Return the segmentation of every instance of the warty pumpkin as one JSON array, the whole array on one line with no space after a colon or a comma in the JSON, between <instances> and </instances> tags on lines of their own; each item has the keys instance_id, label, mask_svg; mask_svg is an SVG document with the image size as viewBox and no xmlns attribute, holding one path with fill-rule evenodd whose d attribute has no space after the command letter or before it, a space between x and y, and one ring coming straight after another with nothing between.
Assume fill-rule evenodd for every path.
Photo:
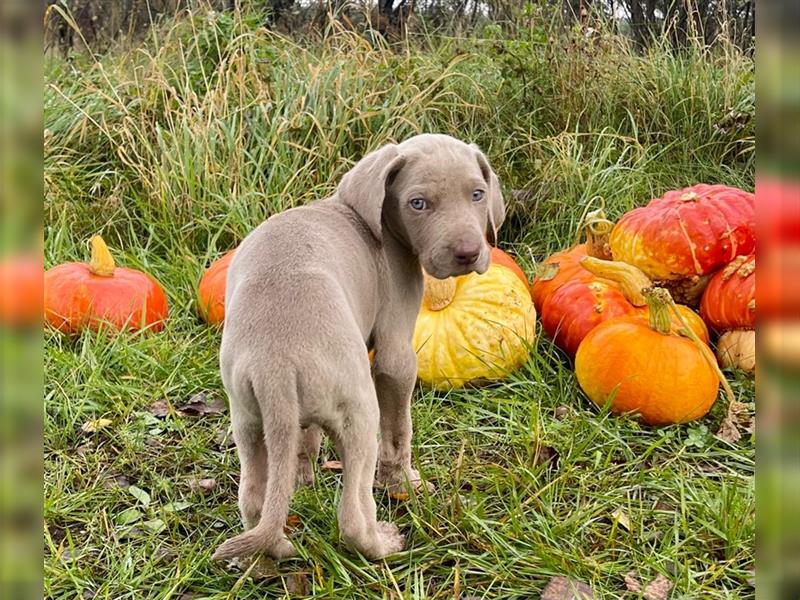
<instances>
[{"instance_id":1,"label":"warty pumpkin","mask_svg":"<svg viewBox=\"0 0 800 600\"><path fill-rule=\"evenodd\" d=\"M413 346L417 353L419 380L437 389L457 388L467 385L502 379L527 361L530 344L534 341L536 314L528 288L514 270L494 262L484 274L473 274L440 280L424 275L424 292L413 338Z\"/></svg>"},{"instance_id":2,"label":"warty pumpkin","mask_svg":"<svg viewBox=\"0 0 800 600\"><path fill-rule=\"evenodd\" d=\"M738 255L752 252L755 246L755 195L730 186L700 184L687 188L668 192L659 198L653 199L645 206L631 210L618 221L609 238L613 258L636 266L657 284L668 288L677 302L697 306L710 274L726 264Z\"/></svg>"},{"instance_id":3,"label":"warty pumpkin","mask_svg":"<svg viewBox=\"0 0 800 600\"><path fill-rule=\"evenodd\" d=\"M704 416L715 402L720 381L712 358L703 353L711 351L705 345L675 332L670 313L671 298L664 288L653 288L647 292L649 314L647 321L638 316L624 316L606 321L596 327L585 337L576 354L575 370L579 384L591 401L602 407L609 402L613 414L636 413L646 423L652 425L664 425L694 420Z\"/></svg>"},{"instance_id":4,"label":"warty pumpkin","mask_svg":"<svg viewBox=\"0 0 800 600\"><path fill-rule=\"evenodd\" d=\"M723 367L736 367L749 372L755 371L756 362L755 331L756 302L755 293L755 253L748 256L739 256L712 277L704 293L700 308L701 314L708 325L720 334L717 344L717 358Z\"/></svg>"},{"instance_id":5,"label":"warty pumpkin","mask_svg":"<svg viewBox=\"0 0 800 600\"><path fill-rule=\"evenodd\" d=\"M229 251L210 265L204 272L199 282L197 290L198 312L203 320L211 324L218 324L224 322L225 291L228 267L235 254L236 250L234 249Z\"/></svg>"},{"instance_id":6,"label":"warty pumpkin","mask_svg":"<svg viewBox=\"0 0 800 600\"><path fill-rule=\"evenodd\" d=\"M58 265L48 270L44 277L44 306L46 323L65 333L77 333L87 328L95 330L105 327L117 330L133 331L143 329L155 331L163 329L168 313L168 304L166 296L160 284L148 274L132 268L117 267L103 239L96 235L89 240L92 248L90 263L71 262Z\"/></svg>"}]
</instances>

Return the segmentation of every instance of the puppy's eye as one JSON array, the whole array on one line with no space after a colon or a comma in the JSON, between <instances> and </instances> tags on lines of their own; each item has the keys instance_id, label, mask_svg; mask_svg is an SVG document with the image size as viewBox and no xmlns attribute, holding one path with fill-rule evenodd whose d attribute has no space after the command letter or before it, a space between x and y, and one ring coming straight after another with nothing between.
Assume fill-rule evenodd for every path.
<instances>
[{"instance_id":1,"label":"puppy's eye","mask_svg":"<svg viewBox=\"0 0 800 600\"><path fill-rule=\"evenodd\" d=\"M481 201L484 197L484 191L482 190L474 190L472 194L472 198L473 202L477 202Z\"/></svg>"},{"instance_id":2,"label":"puppy's eye","mask_svg":"<svg viewBox=\"0 0 800 600\"><path fill-rule=\"evenodd\" d=\"M427 201L423 198L412 198L409 203L412 209L419 211L425 210L428 206Z\"/></svg>"}]
</instances>

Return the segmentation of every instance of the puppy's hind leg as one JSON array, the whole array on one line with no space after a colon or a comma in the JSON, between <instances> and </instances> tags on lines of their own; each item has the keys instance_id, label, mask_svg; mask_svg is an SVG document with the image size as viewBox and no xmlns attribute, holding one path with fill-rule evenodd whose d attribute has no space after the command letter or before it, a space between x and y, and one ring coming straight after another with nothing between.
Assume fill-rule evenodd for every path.
<instances>
[{"instance_id":1,"label":"puppy's hind leg","mask_svg":"<svg viewBox=\"0 0 800 600\"><path fill-rule=\"evenodd\" d=\"M287 520L289 504L294 489L297 465L297 451L300 435L298 416L298 398L293 384L276 387L265 382L254 383L254 390L261 410L265 444L268 457L267 482L259 521L252 529L223 543L211 558L215 560L224 560L251 555L257 552L263 552L276 559L284 558L294 555L295 549L284 533L284 526Z\"/></svg>"},{"instance_id":2,"label":"puppy's hind leg","mask_svg":"<svg viewBox=\"0 0 800 600\"><path fill-rule=\"evenodd\" d=\"M343 490L338 511L339 528L345 543L374 561L403 549L404 539L395 525L387 522L378 522L376 518L376 507L372 492L372 487L378 455L378 439L379 420L377 400L371 378L367 377L355 393L355 398L345 404L347 413L342 416L342 423L335 435L343 463Z\"/></svg>"}]
</instances>

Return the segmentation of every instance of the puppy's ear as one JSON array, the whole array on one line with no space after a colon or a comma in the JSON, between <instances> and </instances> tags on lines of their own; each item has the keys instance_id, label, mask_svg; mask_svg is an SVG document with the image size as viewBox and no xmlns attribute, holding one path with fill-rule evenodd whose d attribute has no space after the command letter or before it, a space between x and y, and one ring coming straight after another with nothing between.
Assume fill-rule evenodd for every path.
<instances>
[{"instance_id":1,"label":"puppy's ear","mask_svg":"<svg viewBox=\"0 0 800 600\"><path fill-rule=\"evenodd\" d=\"M397 144L389 144L364 156L353 168L344 175L337 189L336 195L338 199L348 205L363 219L377 239L381 240L382 228L381 223L382 209L388 186L405 163L407 159L399 153Z\"/></svg>"},{"instance_id":2,"label":"puppy's ear","mask_svg":"<svg viewBox=\"0 0 800 600\"><path fill-rule=\"evenodd\" d=\"M506 211L499 180L489 164L488 160L481 150L474 144L472 146L476 153L477 160L484 178L487 183L488 216L486 230L486 237L491 246L496 246L497 242L497 233L499 229L504 221Z\"/></svg>"}]
</instances>

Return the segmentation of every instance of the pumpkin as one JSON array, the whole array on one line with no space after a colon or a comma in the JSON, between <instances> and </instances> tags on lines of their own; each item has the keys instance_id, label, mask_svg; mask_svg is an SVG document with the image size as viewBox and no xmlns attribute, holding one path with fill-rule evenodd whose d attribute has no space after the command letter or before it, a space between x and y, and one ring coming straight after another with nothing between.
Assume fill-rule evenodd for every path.
<instances>
[{"instance_id":1,"label":"pumpkin","mask_svg":"<svg viewBox=\"0 0 800 600\"><path fill-rule=\"evenodd\" d=\"M141 329L162 330L168 313L167 298L161 286L149 275L139 270L115 266L114 261L105 243L100 236L93 236L90 241L92 249L90 264L75 262L61 264L50 269L44 274L44 307L46 323L65 333L76 333L86 329L97 330L105 326L118 330L136 331Z\"/></svg>"},{"instance_id":2,"label":"pumpkin","mask_svg":"<svg viewBox=\"0 0 800 600\"><path fill-rule=\"evenodd\" d=\"M581 258L580 265L595 277L589 281L577 280L566 283L547 299L542 310L542 327L558 346L567 352L570 356L574 356L582 340L599 323L619 316L630 315L647 319L649 313L641 290L653 286L648 278L634 266L603 260L588 256ZM676 308L686 323L705 344L709 342L708 330L699 315L686 306L680 305ZM672 320L675 332L683 329L683 324L675 316Z\"/></svg>"},{"instance_id":3,"label":"pumpkin","mask_svg":"<svg viewBox=\"0 0 800 600\"><path fill-rule=\"evenodd\" d=\"M450 389L504 378L527 361L529 348L534 339L536 314L528 288L515 271L494 262L484 274L473 273L459 277L437 280L424 273L424 292L413 338L413 346L417 353L419 380L435 389Z\"/></svg>"},{"instance_id":4,"label":"pumpkin","mask_svg":"<svg viewBox=\"0 0 800 600\"><path fill-rule=\"evenodd\" d=\"M668 288L677 302L697 306L710 274L726 264L738 255L751 253L755 246L755 195L730 186L700 184L688 188L668 192L661 197L650 201L646 206L629 211L617 223L610 235L609 242L614 259L635 265L658 284Z\"/></svg>"},{"instance_id":5,"label":"pumpkin","mask_svg":"<svg viewBox=\"0 0 800 600\"><path fill-rule=\"evenodd\" d=\"M513 271L527 287L529 284L527 277L514 259L508 254L499 248L495 247L492 247L491 252L491 263L503 266Z\"/></svg>"},{"instance_id":6,"label":"pumpkin","mask_svg":"<svg viewBox=\"0 0 800 600\"><path fill-rule=\"evenodd\" d=\"M717 357L724 368L734 366L750 372L755 371L755 309L756 305L755 292L755 253L748 256L739 256L712 277L703 295L700 308L701 314L708 325L721 334L717 344Z\"/></svg>"},{"instance_id":7,"label":"pumpkin","mask_svg":"<svg viewBox=\"0 0 800 600\"><path fill-rule=\"evenodd\" d=\"M42 256L24 254L5 257L0 262L0 287L3 291L0 295L0 326L23 327L37 325L41 327L42 315L43 279L44 273L43 260Z\"/></svg>"},{"instance_id":8,"label":"pumpkin","mask_svg":"<svg viewBox=\"0 0 800 600\"><path fill-rule=\"evenodd\" d=\"M198 284L198 312L203 320L211 324L218 324L224 322L224 307L227 272L231 261L236 251L235 249L229 251L220 258L214 261L204 272Z\"/></svg>"},{"instance_id":9,"label":"pumpkin","mask_svg":"<svg viewBox=\"0 0 800 600\"><path fill-rule=\"evenodd\" d=\"M704 353L710 351L705 345L676 333L671 321L669 292L662 288L652 288L647 296L649 312L648 321L636 316L625 316L605 321L590 331L579 346L576 356L575 369L579 384L591 401L602 407L609 402L613 414L637 413L644 422L651 425L664 425L694 420L704 416L715 402L720 381L713 359Z\"/></svg>"},{"instance_id":10,"label":"pumpkin","mask_svg":"<svg viewBox=\"0 0 800 600\"><path fill-rule=\"evenodd\" d=\"M571 356L574 356L582 340L595 326L604 321L616 317L631 314L639 310L631 304L613 282L597 278L586 280L574 280L566 283L547 298L541 312L542 328L553 341Z\"/></svg>"},{"instance_id":11,"label":"pumpkin","mask_svg":"<svg viewBox=\"0 0 800 600\"><path fill-rule=\"evenodd\" d=\"M590 281L595 277L581 266L580 261L584 256L593 256L601 258L610 258L608 238L613 226L612 222L605 219L604 213L600 210L587 215L583 228L586 238L586 242L576 245L569 249L557 252L545 259L538 269L531 286L531 292L536 310L541 313L544 305L548 297L569 281Z\"/></svg>"}]
</instances>

